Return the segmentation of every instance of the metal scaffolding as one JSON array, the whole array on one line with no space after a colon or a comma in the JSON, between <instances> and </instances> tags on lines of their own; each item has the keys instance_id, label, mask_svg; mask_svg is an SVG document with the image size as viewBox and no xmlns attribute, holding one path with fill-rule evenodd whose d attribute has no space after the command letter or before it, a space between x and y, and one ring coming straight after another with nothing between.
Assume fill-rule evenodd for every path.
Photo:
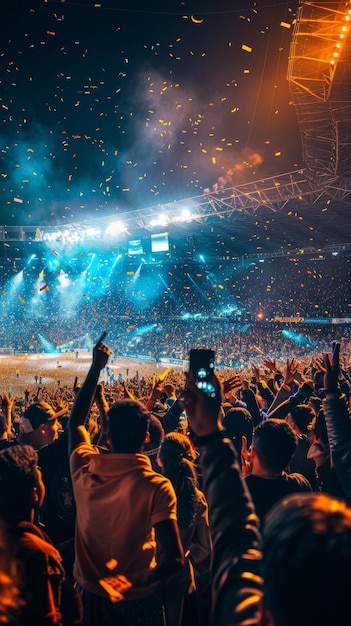
<instances>
[{"instance_id":1,"label":"metal scaffolding","mask_svg":"<svg viewBox=\"0 0 351 626\"><path fill-rule=\"evenodd\" d=\"M351 72L350 2L300 2L290 50L288 69L288 79L293 100L295 104L302 141L303 156L306 166L306 174L316 186L323 184L326 188L332 179L351 175L351 98L350 94Z\"/></svg>"}]
</instances>

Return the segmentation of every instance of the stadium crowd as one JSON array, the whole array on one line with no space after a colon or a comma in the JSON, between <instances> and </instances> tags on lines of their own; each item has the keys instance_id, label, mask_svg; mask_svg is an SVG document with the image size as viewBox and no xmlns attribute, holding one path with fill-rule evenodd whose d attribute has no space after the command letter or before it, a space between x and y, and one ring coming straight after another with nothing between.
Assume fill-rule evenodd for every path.
<instances>
[{"instance_id":1,"label":"stadium crowd","mask_svg":"<svg viewBox=\"0 0 351 626\"><path fill-rule=\"evenodd\" d=\"M14 625L103 626L297 626L349 626L350 618L348 596L351 566L351 361L347 307L350 301L344 276L333 279L327 262L319 274L311 270L311 260L289 259L282 262L280 276L268 281L273 265L256 263L235 282L235 293L253 306L219 316L205 287L184 289L185 274L177 274L157 304L145 311L124 309L131 301L118 301L118 294L93 304L97 314L87 328L88 306L79 322L82 333L77 333L77 317L67 320L55 337L53 319L48 322L46 341L77 354L83 329L92 337L107 328L97 341L84 345L92 355L88 371L67 384L43 385L39 370L34 383L13 395L7 392L6 368L1 372L0 461L0 622ZM204 392L188 362L190 349L215 349L215 371L208 370L209 394ZM121 355L150 359L152 374L114 375L111 363ZM186 292L189 318L181 318L179 305L170 313L164 303ZM17 350L37 348L34 327L30 325L19 340ZM213 287L219 284L214 276L203 279ZM316 309L318 293L318 319L311 323Z\"/></svg>"},{"instance_id":2,"label":"stadium crowd","mask_svg":"<svg viewBox=\"0 0 351 626\"><path fill-rule=\"evenodd\" d=\"M331 253L250 260L213 262L205 264L194 261L185 263L142 264L139 273L135 262L130 261L112 274L104 275L113 263L113 259L101 259L99 264L84 272L66 268L62 260L57 271L43 270L41 265L27 268L19 281L19 270L9 266L1 280L0 307L0 348L10 348L17 352L40 352L59 347L92 348L91 338L97 336L103 326L108 328L113 350L117 345L119 354L131 355L136 352L155 358L155 349L159 352L171 350L178 358L186 358L189 345L197 343L199 338L215 336L217 352L229 359L232 352L225 338L234 329L246 344L260 345L260 338L250 335L257 332L257 322L270 322L264 330L258 331L262 338L271 334L262 350L267 350L276 333L285 326L270 326L277 318L318 319L315 331L310 323L306 330L319 349L318 328L334 319L348 319L351 303L350 283L345 278L348 274L350 255L346 251L335 256Z\"/></svg>"},{"instance_id":3,"label":"stadium crowd","mask_svg":"<svg viewBox=\"0 0 351 626\"><path fill-rule=\"evenodd\" d=\"M2 393L0 456L0 506L4 587L1 604L3 622L16 624L161 624L203 626L209 624L348 624L346 584L351 555L351 491L349 480L351 371L347 354L340 352L341 342L333 342L331 354L313 353L306 359L297 358L291 346L289 358L280 359L262 354L242 368L222 368L211 378L216 392L210 397L196 387L192 371L186 374L170 367L160 374L103 382L112 353L102 337L92 351L92 364L83 383L76 378L71 385L49 388L38 384L15 398Z\"/></svg>"}]
</instances>

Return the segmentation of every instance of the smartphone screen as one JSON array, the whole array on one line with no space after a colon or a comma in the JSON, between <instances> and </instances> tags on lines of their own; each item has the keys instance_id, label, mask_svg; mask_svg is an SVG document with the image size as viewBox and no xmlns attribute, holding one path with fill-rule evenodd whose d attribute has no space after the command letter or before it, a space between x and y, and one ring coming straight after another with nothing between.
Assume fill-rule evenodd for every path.
<instances>
[{"instance_id":1,"label":"smartphone screen","mask_svg":"<svg viewBox=\"0 0 351 626\"><path fill-rule=\"evenodd\" d=\"M212 378L214 370L214 366L215 354L213 350L207 349L192 349L190 352L190 369L193 374L196 386L201 390L205 392L208 396L213 397L216 395L216 391L212 382Z\"/></svg>"}]
</instances>

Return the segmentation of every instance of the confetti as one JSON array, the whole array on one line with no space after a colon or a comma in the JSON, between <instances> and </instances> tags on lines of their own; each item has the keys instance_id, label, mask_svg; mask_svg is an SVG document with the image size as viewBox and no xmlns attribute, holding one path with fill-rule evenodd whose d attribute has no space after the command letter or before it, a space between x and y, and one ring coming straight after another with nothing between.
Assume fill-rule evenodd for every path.
<instances>
[{"instance_id":1,"label":"confetti","mask_svg":"<svg viewBox=\"0 0 351 626\"><path fill-rule=\"evenodd\" d=\"M191 21L196 24L202 24L204 20L202 19L204 18L195 18L195 16L193 15L191 15Z\"/></svg>"}]
</instances>

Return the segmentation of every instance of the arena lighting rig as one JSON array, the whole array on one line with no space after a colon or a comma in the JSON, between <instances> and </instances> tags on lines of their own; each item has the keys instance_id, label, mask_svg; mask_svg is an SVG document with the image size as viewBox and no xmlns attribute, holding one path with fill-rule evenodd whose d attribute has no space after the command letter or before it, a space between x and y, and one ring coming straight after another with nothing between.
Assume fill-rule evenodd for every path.
<instances>
[{"instance_id":1,"label":"arena lighting rig","mask_svg":"<svg viewBox=\"0 0 351 626\"><path fill-rule=\"evenodd\" d=\"M289 88L295 105L302 142L303 157L306 165L306 175L316 187L334 188L334 178L338 179L338 185L350 186L351 101L350 95L351 73L351 2L300 2L290 48L288 71Z\"/></svg>"},{"instance_id":2,"label":"arena lighting rig","mask_svg":"<svg viewBox=\"0 0 351 626\"><path fill-rule=\"evenodd\" d=\"M133 237L142 231L148 232L178 224L186 224L192 222L202 223L214 217L230 219L234 213L254 215L261 207L276 213L289 209L301 211L318 203L329 204L333 201L346 208L349 204L351 189L345 177L329 179L327 187L321 183L317 188L306 175L306 170L297 170L273 177L220 190L205 193L202 195L161 205L157 205L120 214L117 221L115 215L48 227L36 226L0 226L0 241L10 242L23 241L46 241L50 243L100 239L104 237L107 241L125 236Z\"/></svg>"}]
</instances>

